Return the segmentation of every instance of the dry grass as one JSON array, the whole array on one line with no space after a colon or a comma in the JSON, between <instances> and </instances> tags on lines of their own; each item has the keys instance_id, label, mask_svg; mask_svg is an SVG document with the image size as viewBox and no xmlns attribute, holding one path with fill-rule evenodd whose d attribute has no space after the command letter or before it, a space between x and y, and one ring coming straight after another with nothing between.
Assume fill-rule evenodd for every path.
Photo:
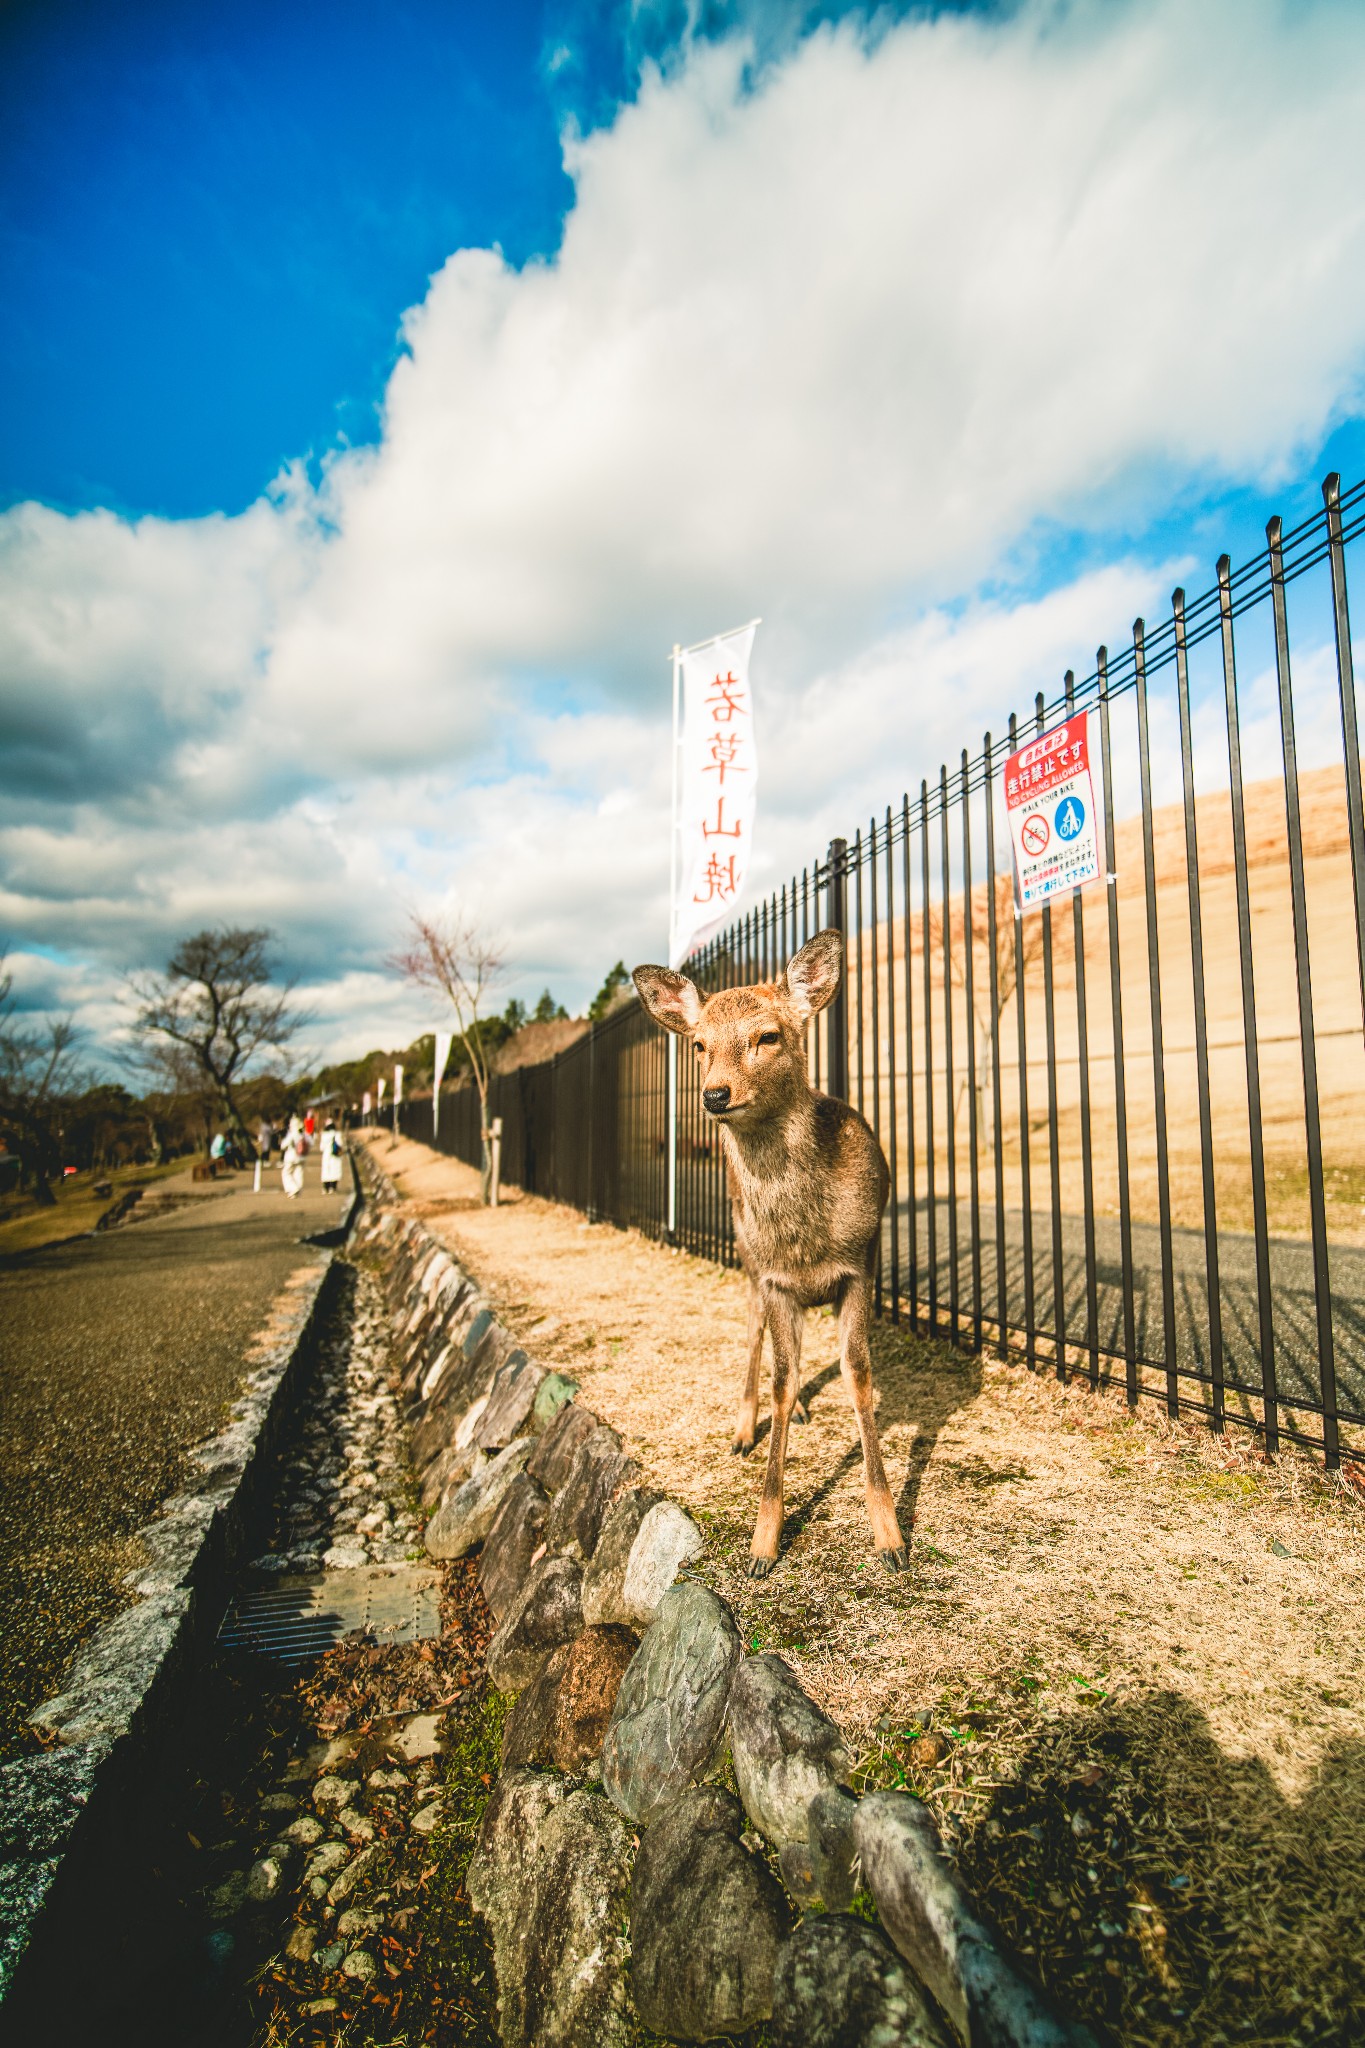
<instances>
[{"instance_id":1,"label":"dry grass","mask_svg":"<svg viewBox=\"0 0 1365 2048\"><path fill-rule=\"evenodd\" d=\"M1269 1466L1256 1451L1089 1392L883 1327L874 1336L882 1438L912 1551L909 1574L893 1579L871 1555L852 1417L839 1384L834 1323L808 1317L803 1379L812 1420L792 1437L783 1561L766 1583L743 1576L762 1468L727 1454L743 1353L744 1279L532 1197L484 1211L472 1171L407 1141L376 1151L380 1162L468 1266L539 1361L573 1372L590 1404L621 1431L653 1483L688 1504L709 1537L704 1576L733 1605L750 1648L779 1651L859 1748L866 1782L907 1783L932 1803L980 1896L1068 2008L1132 2041L1353 2041L1365 2033L1365 1994L1353 1924L1365 1909L1365 1589L1359 1500L1294 1455Z\"/></svg>"}]
</instances>

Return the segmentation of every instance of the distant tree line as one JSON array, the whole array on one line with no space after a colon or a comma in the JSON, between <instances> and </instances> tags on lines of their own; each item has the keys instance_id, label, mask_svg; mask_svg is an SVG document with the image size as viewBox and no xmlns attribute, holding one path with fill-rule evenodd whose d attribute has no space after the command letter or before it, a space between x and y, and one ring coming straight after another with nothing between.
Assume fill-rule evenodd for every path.
<instances>
[{"instance_id":1,"label":"distant tree line","mask_svg":"<svg viewBox=\"0 0 1365 2048\"><path fill-rule=\"evenodd\" d=\"M106 1171L205 1151L219 1129L248 1151L262 1119L280 1125L308 1102L326 1098L355 1111L401 1061L407 1093L429 1092L434 1076L434 1038L427 1033L403 1049L376 1049L359 1058L301 1072L294 1049L309 1020L293 1001L292 984L278 980L273 934L263 929L224 927L193 933L175 947L163 972L130 976L131 1033L122 1055L130 1082L111 1081L97 1074L73 1015L31 1021L20 1009L0 954L0 1156L14 1162L0 1190L17 1185L49 1204L66 1169ZM473 1016L455 1037L445 1082L456 1087L489 1075L502 1048L527 1026L567 1020L568 1013L546 988L532 1008L513 996L499 1014ZM629 997L628 975L619 961L588 1008L589 1019L598 1020Z\"/></svg>"}]
</instances>

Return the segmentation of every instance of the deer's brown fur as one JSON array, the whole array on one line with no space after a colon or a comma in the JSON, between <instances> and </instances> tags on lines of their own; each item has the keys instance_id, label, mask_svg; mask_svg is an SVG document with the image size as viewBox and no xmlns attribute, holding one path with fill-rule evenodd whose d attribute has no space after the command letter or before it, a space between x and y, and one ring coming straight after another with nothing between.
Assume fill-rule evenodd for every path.
<instances>
[{"instance_id":1,"label":"deer's brown fur","mask_svg":"<svg viewBox=\"0 0 1365 2048\"><path fill-rule=\"evenodd\" d=\"M789 1426L797 1403L804 1309L831 1302L839 1315L841 1373L855 1410L862 1445L867 1506L876 1548L893 1569L905 1568L906 1554L882 1460L875 1420L868 1331L878 1235L890 1180L879 1142L853 1106L810 1088L804 1043L807 1022L836 995L845 952L841 933L824 930L802 948L778 980L703 997L691 981L666 967L637 967L633 977L645 1006L660 1024L693 1043L704 1107L720 1126L739 1254L750 1283L748 1358L733 1448L746 1453L755 1442L764 1330L772 1333L773 1408L767 1472L751 1549L751 1575L764 1577L776 1563L783 1518L783 1478Z\"/></svg>"}]
</instances>

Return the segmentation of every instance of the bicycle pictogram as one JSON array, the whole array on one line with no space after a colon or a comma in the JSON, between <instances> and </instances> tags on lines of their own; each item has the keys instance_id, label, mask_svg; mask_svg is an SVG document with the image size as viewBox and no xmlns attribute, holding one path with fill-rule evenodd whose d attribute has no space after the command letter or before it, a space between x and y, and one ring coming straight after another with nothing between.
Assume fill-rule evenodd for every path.
<instances>
[{"instance_id":1,"label":"bicycle pictogram","mask_svg":"<svg viewBox=\"0 0 1365 2048\"><path fill-rule=\"evenodd\" d=\"M1031 856L1037 856L1045 850L1050 838L1050 831L1046 820L1040 814L1033 814L1024 821L1020 830L1020 838L1025 851Z\"/></svg>"}]
</instances>

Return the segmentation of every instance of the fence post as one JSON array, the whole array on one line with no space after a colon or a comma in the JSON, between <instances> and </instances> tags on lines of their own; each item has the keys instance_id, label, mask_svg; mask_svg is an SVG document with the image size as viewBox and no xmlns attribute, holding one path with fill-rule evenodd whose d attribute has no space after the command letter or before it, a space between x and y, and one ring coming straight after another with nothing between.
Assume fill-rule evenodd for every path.
<instances>
[{"instance_id":1,"label":"fence post","mask_svg":"<svg viewBox=\"0 0 1365 2048\"><path fill-rule=\"evenodd\" d=\"M667 1114L666 1197L667 1208L666 1243L675 1246L677 1239L678 1142L678 1036L669 1032L665 1049L666 1055Z\"/></svg>"},{"instance_id":2,"label":"fence post","mask_svg":"<svg viewBox=\"0 0 1365 2048\"><path fill-rule=\"evenodd\" d=\"M842 1100L848 1098L848 1025L846 907L847 841L837 837L829 844L826 887L826 925L845 935L845 965L838 992L827 1013L827 1093Z\"/></svg>"}]
</instances>

